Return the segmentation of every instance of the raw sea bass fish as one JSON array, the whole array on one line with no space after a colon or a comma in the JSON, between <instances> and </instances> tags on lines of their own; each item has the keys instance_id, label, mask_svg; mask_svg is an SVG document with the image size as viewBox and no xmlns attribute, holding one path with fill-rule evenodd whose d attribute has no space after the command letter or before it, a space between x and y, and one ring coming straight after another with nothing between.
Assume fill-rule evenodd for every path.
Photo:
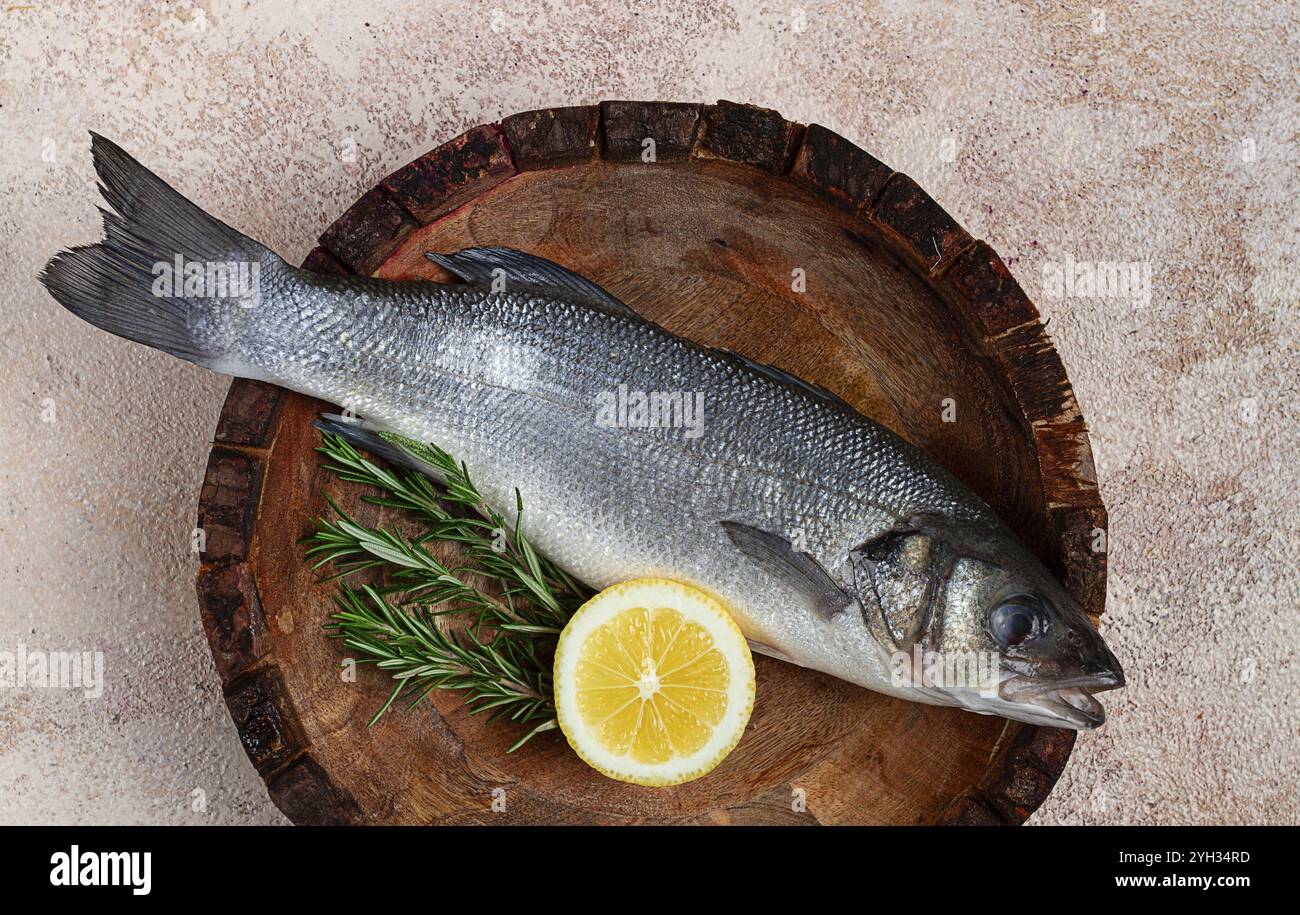
<instances>
[{"instance_id":1,"label":"raw sea bass fish","mask_svg":"<svg viewBox=\"0 0 1300 915\"><path fill-rule=\"evenodd\" d=\"M639 317L600 287L549 261L499 247L430 256L464 283L398 282L306 272L203 212L109 141L94 136L92 153L107 204L104 242L58 254L41 277L58 303L99 328L223 373L266 381L348 408L366 421L329 427L380 454L394 452L379 430L438 445L466 463L488 501L511 517L517 486L527 506L522 528L539 550L595 589L640 576L662 576L691 583L725 599L754 649L888 694L1041 724L1092 729L1105 719L1092 693L1124 684L1121 668L1076 602L985 504L931 458L830 394L780 371L676 336ZM951 657L994 659L981 676L949 676Z\"/></svg>"}]
</instances>

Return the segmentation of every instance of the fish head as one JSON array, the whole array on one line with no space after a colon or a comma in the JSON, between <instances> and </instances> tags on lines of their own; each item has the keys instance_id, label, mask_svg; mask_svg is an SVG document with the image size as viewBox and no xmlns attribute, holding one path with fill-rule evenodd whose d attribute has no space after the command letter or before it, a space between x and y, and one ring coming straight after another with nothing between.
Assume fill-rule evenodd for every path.
<instances>
[{"instance_id":1,"label":"fish head","mask_svg":"<svg viewBox=\"0 0 1300 915\"><path fill-rule=\"evenodd\" d=\"M926 666L925 689L939 689L950 704L1031 723L1076 729L1093 729L1105 721L1104 709L1092 694L1125 685L1124 671L1082 608L1044 565L1000 525L919 519L855 550L851 557L856 586L869 630L888 648Z\"/></svg>"}]
</instances>

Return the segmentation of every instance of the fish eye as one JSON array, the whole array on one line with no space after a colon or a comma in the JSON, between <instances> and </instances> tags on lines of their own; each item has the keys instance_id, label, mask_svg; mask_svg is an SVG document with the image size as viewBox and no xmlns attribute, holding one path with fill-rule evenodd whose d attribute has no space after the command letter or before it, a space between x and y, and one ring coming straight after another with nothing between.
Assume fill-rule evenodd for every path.
<instances>
[{"instance_id":1,"label":"fish eye","mask_svg":"<svg viewBox=\"0 0 1300 915\"><path fill-rule=\"evenodd\" d=\"M1030 640L1043 632L1047 624L1047 616L1041 604L1035 598L1025 595L1019 595L1004 601L995 608L990 617L990 631L996 641L1003 647L1012 647Z\"/></svg>"}]
</instances>

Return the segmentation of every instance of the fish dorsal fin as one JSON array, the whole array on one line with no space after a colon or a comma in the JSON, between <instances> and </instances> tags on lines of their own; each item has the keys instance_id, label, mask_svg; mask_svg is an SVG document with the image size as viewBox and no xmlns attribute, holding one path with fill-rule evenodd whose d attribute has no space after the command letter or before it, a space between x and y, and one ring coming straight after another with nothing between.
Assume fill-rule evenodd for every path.
<instances>
[{"instance_id":1,"label":"fish dorsal fin","mask_svg":"<svg viewBox=\"0 0 1300 915\"><path fill-rule=\"evenodd\" d=\"M577 299L613 314L640 318L633 309L592 281L550 260L505 247L477 247L462 250L454 254L425 253L426 258L471 284L488 285L503 280L508 287L512 284ZM713 352L732 360L769 379L792 386L840 409L856 412L853 407L831 392L774 366L759 362L726 349L711 348Z\"/></svg>"},{"instance_id":2,"label":"fish dorsal fin","mask_svg":"<svg viewBox=\"0 0 1300 915\"><path fill-rule=\"evenodd\" d=\"M798 377L786 371L769 364L759 362L726 349L714 348L714 352L731 359L771 380L792 386L831 406L854 413L859 412L837 395L826 389Z\"/></svg>"},{"instance_id":3,"label":"fish dorsal fin","mask_svg":"<svg viewBox=\"0 0 1300 915\"><path fill-rule=\"evenodd\" d=\"M595 283L576 273L549 260L513 249L501 247L476 247L462 250L454 254L426 253L425 257L471 284L482 285L504 282L506 287L521 286L541 291L561 294L564 298L574 298L612 313L624 316L638 317L631 308Z\"/></svg>"},{"instance_id":4,"label":"fish dorsal fin","mask_svg":"<svg viewBox=\"0 0 1300 915\"><path fill-rule=\"evenodd\" d=\"M720 523L732 543L743 553L759 564L767 572L801 593L820 618L829 620L856 603L856 598L838 584L813 556L805 552L796 551L789 541L777 535L743 523L725 520Z\"/></svg>"}]
</instances>

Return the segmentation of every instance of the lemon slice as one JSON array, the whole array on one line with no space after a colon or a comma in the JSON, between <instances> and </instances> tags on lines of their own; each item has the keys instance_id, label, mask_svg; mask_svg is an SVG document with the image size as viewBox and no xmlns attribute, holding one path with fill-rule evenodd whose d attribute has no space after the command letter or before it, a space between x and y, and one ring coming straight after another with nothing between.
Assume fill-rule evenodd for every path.
<instances>
[{"instance_id":1,"label":"lemon slice","mask_svg":"<svg viewBox=\"0 0 1300 915\"><path fill-rule=\"evenodd\" d=\"M719 601L696 588L667 579L641 578L610 587L596 595L576 612L559 637L554 666L554 688L559 726L578 756L608 777L641 785L666 786L693 780L714 769L739 742L754 705L755 677L751 652L739 628Z\"/></svg>"}]
</instances>

